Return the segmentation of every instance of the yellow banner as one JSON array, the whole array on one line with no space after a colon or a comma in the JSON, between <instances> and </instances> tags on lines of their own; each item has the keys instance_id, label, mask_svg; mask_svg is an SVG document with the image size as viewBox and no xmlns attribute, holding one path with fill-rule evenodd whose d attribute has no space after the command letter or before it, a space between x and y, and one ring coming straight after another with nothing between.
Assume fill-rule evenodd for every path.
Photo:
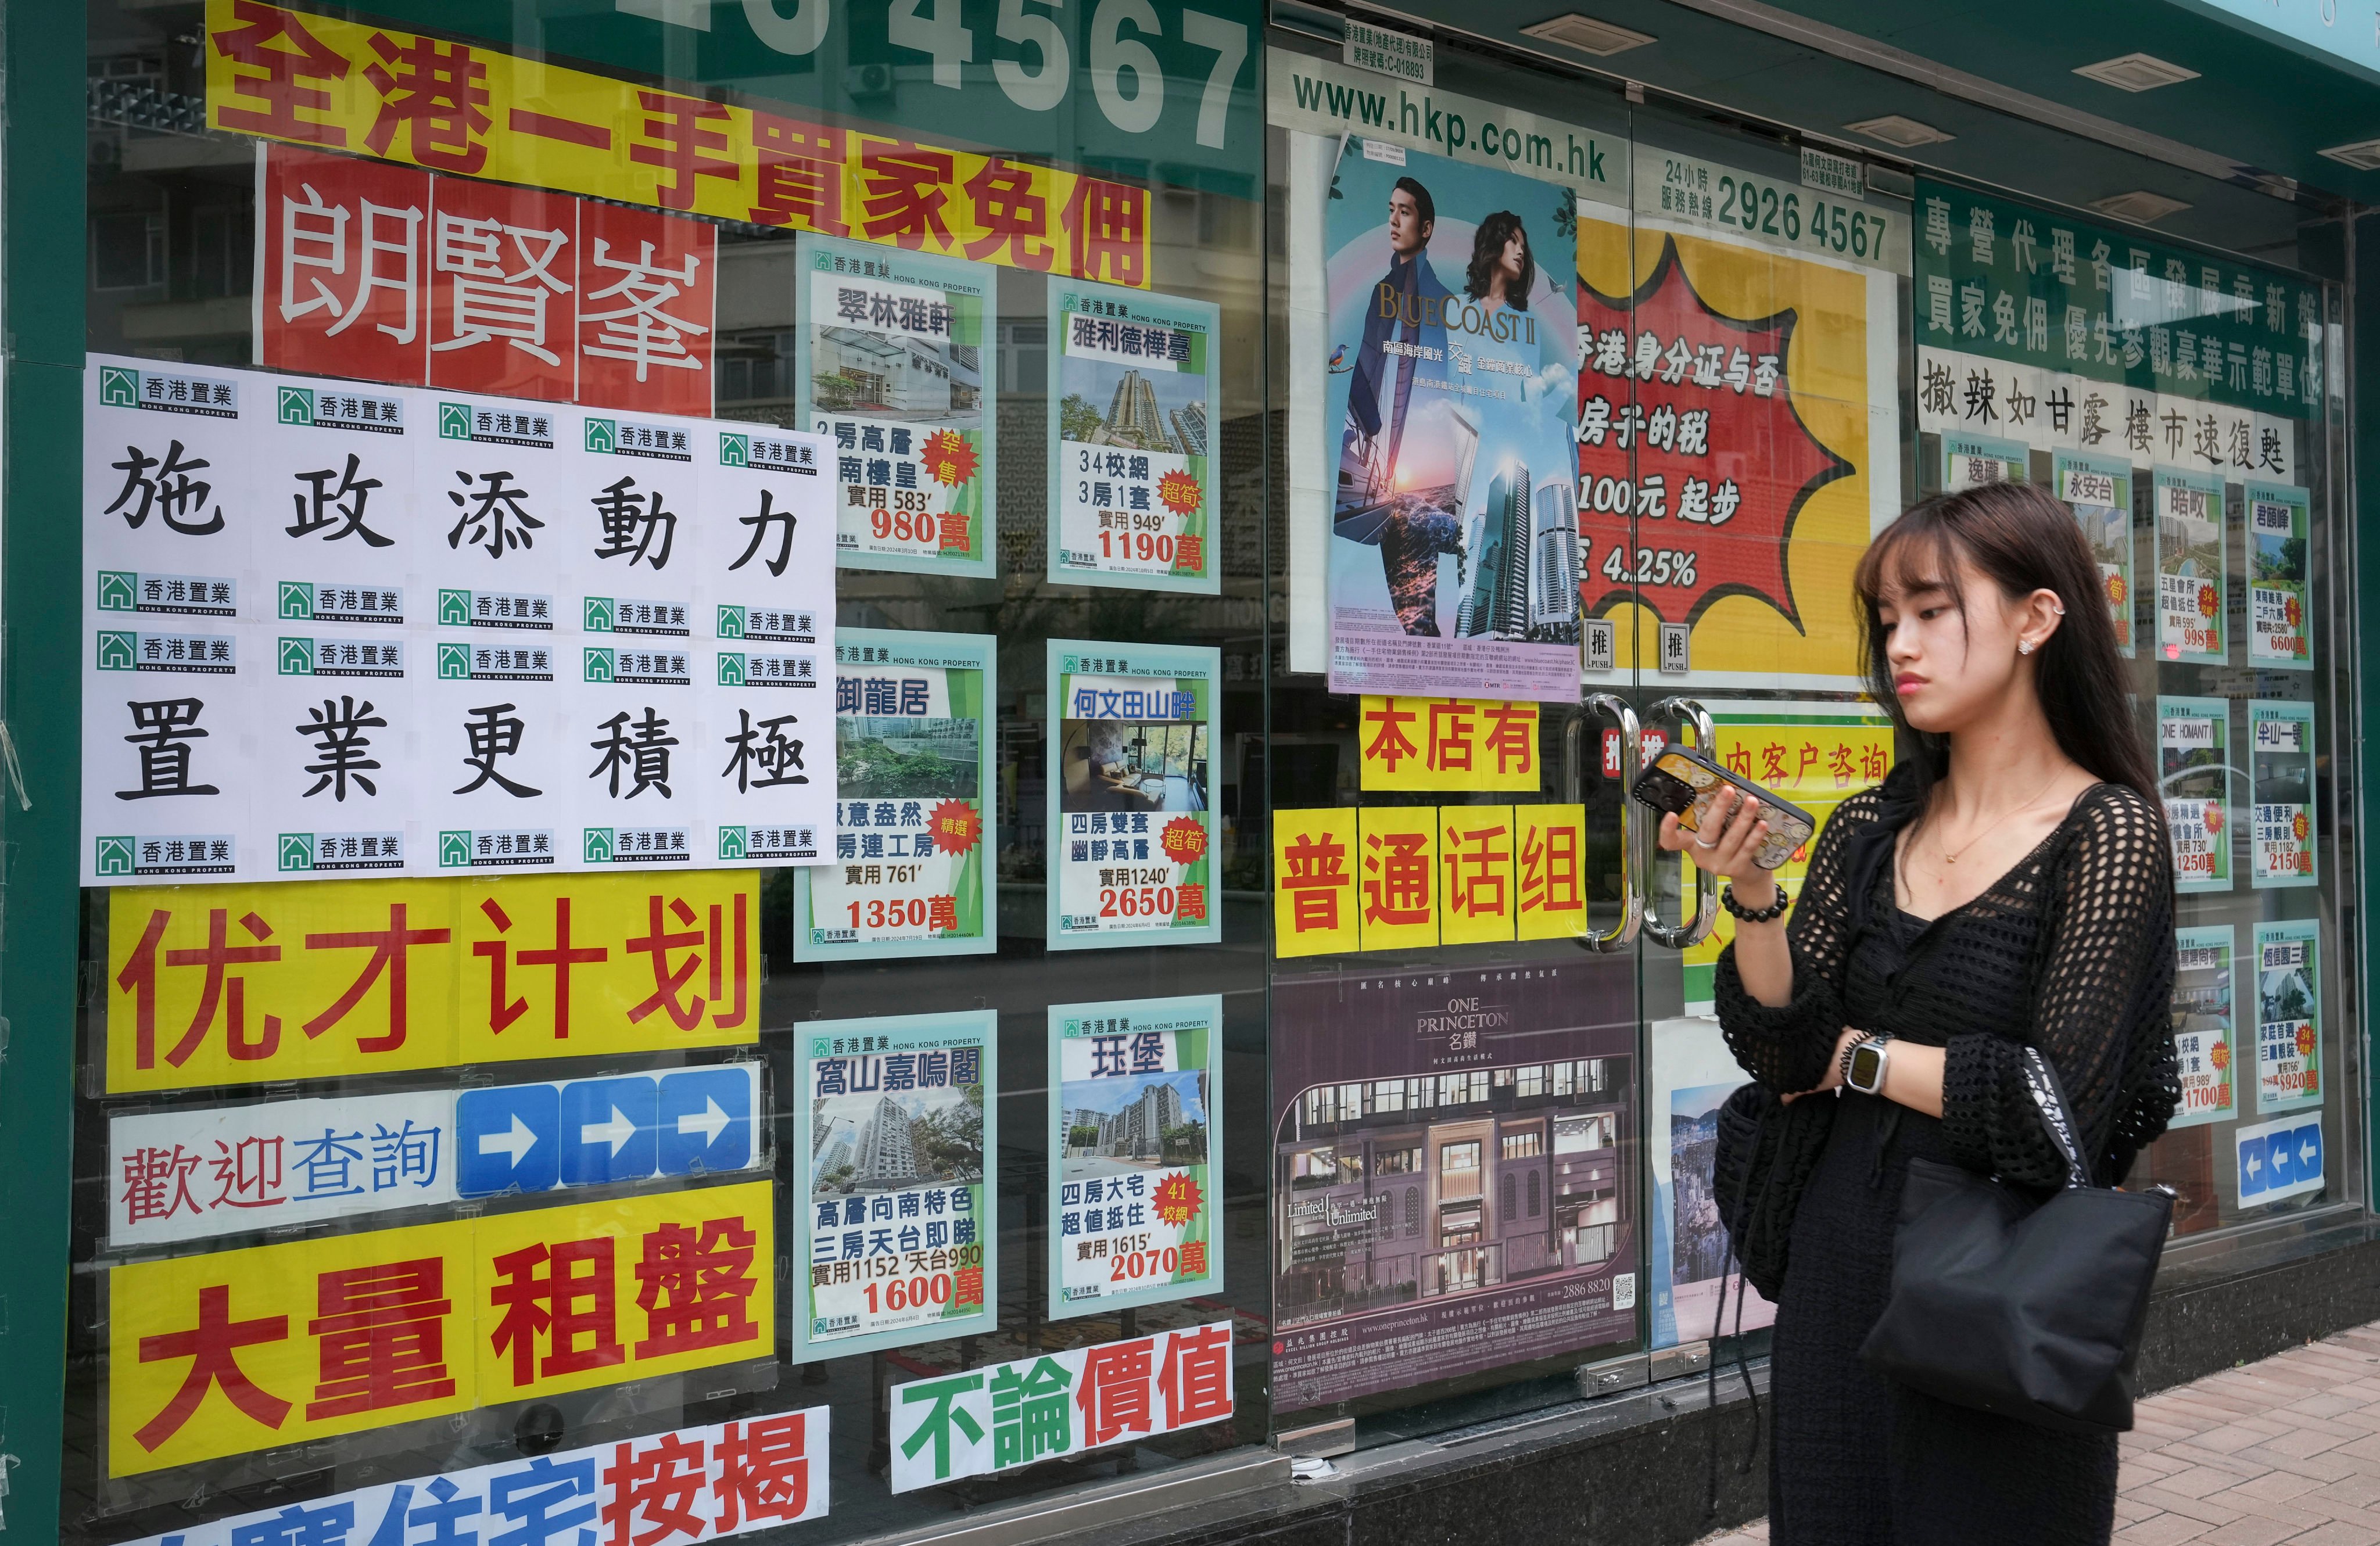
<instances>
[{"instance_id":1,"label":"yellow banner","mask_svg":"<svg viewBox=\"0 0 2380 1546\"><path fill-rule=\"evenodd\" d=\"M1513 938L1516 900L1513 887L1514 828L1513 806L1443 806L1440 811L1441 913L1440 942L1448 944L1507 941Z\"/></svg>"},{"instance_id":2,"label":"yellow banner","mask_svg":"<svg viewBox=\"0 0 2380 1546\"><path fill-rule=\"evenodd\" d=\"M1278 811L1274 817L1276 955L1285 958L1360 950L1359 901L1356 882L1358 824L1354 807Z\"/></svg>"},{"instance_id":3,"label":"yellow banner","mask_svg":"<svg viewBox=\"0 0 2380 1546\"><path fill-rule=\"evenodd\" d=\"M1360 788L1365 791L1465 791L1536 792L1540 787L1538 703L1366 695L1362 696L1358 743L1360 750Z\"/></svg>"},{"instance_id":4,"label":"yellow banner","mask_svg":"<svg viewBox=\"0 0 2380 1546\"><path fill-rule=\"evenodd\" d=\"M1362 947L1366 951L1436 945L1439 941L1438 813L1436 807L1364 807L1358 811Z\"/></svg>"},{"instance_id":5,"label":"yellow banner","mask_svg":"<svg viewBox=\"0 0 2380 1546\"><path fill-rule=\"evenodd\" d=\"M1848 719L1823 722L1718 723L1715 728L1715 757L1731 772L1758 783L1810 814L1819 833L1842 801L1883 780L1893 761L1893 731L1882 718ZM1721 909L1710 936L1683 953L1687 966L1709 966L1734 934L1734 919ZM1778 872L1780 882L1798 897L1815 840L1798 851ZM1698 873L1687 864L1684 904L1689 912L1696 906Z\"/></svg>"},{"instance_id":6,"label":"yellow banner","mask_svg":"<svg viewBox=\"0 0 2380 1546\"><path fill-rule=\"evenodd\" d=\"M207 0L206 83L210 127L471 176L786 229L809 230L1026 269L1143 288L1148 286L1149 197L1145 187L680 94L473 45L245 0Z\"/></svg>"},{"instance_id":7,"label":"yellow banner","mask_svg":"<svg viewBox=\"0 0 2380 1546\"><path fill-rule=\"evenodd\" d=\"M541 1395L774 1356L772 1186L766 1181L316 1239L119 1267L109 1272L108 1472L121 1477Z\"/></svg>"},{"instance_id":8,"label":"yellow banner","mask_svg":"<svg viewBox=\"0 0 2380 1546\"><path fill-rule=\"evenodd\" d=\"M1584 876L1585 811L1581 803L1479 806L1325 808L1277 811L1274 815L1275 954L1280 957L1472 943L1573 937L1587 932Z\"/></svg>"},{"instance_id":9,"label":"yellow banner","mask_svg":"<svg viewBox=\"0 0 2380 1546\"><path fill-rule=\"evenodd\" d=\"M1583 804L1539 804L1516 806L1515 892L1518 939L1526 940L1579 936L1588 932L1585 895L1585 810Z\"/></svg>"},{"instance_id":10,"label":"yellow banner","mask_svg":"<svg viewBox=\"0 0 2380 1546\"><path fill-rule=\"evenodd\" d=\"M757 1043L761 972L758 872L715 869L671 874L349 880L245 886L115 888L109 894L107 1059L109 1093L337 1077L577 1055L630 1054Z\"/></svg>"}]
</instances>

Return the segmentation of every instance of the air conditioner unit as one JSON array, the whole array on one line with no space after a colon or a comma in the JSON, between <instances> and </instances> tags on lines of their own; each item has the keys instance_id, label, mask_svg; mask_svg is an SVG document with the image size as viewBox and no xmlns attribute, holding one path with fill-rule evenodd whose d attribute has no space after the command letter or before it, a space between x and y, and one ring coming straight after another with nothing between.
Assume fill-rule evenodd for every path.
<instances>
[{"instance_id":1,"label":"air conditioner unit","mask_svg":"<svg viewBox=\"0 0 2380 1546\"><path fill-rule=\"evenodd\" d=\"M1888 115L1843 125L1846 130L1902 149L1948 141L1955 137L1930 125L1899 115Z\"/></svg>"},{"instance_id":2,"label":"air conditioner unit","mask_svg":"<svg viewBox=\"0 0 2380 1546\"><path fill-rule=\"evenodd\" d=\"M2145 190L2134 190L2092 201L2090 207L2113 217L2142 224L2152 224L2168 215L2192 207L2189 203Z\"/></svg>"},{"instance_id":3,"label":"air conditioner unit","mask_svg":"<svg viewBox=\"0 0 2380 1546\"><path fill-rule=\"evenodd\" d=\"M1570 47L1597 57L1607 57L1658 41L1654 36L1571 12L1520 29L1526 35Z\"/></svg>"},{"instance_id":4,"label":"air conditioner unit","mask_svg":"<svg viewBox=\"0 0 2380 1546\"><path fill-rule=\"evenodd\" d=\"M2073 73L2128 92L2141 92L2200 78L2200 73L2146 54L2137 52L2076 68Z\"/></svg>"}]
</instances>

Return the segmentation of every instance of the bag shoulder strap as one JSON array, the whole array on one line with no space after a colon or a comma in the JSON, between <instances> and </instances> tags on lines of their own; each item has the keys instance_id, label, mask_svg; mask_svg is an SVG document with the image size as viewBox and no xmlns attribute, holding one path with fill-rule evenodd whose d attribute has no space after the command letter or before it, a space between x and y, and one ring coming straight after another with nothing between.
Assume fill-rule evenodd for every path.
<instances>
[{"instance_id":1,"label":"bag shoulder strap","mask_svg":"<svg viewBox=\"0 0 2380 1546\"><path fill-rule=\"evenodd\" d=\"M2045 1128L2066 1164L2068 1189L2088 1188L2091 1183L2090 1172L2081 1156L2081 1146L2055 1069L2038 1048L2028 1045L2022 1049L2026 1087L2041 1115Z\"/></svg>"}]
</instances>

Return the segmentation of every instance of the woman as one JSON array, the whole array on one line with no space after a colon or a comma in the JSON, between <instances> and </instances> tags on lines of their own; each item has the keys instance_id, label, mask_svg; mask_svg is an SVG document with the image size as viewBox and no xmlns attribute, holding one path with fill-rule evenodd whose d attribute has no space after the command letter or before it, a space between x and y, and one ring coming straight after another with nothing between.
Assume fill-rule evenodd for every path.
<instances>
[{"instance_id":1,"label":"woman","mask_svg":"<svg viewBox=\"0 0 2380 1546\"><path fill-rule=\"evenodd\" d=\"M1856 571L1872 693L1894 720L1903 756L1886 782L1842 803L1818 840L1801 895L1791 900L1750 858L1767 829L1755 801L1721 795L1705 844L1665 816L1660 842L1732 884L1723 897L1739 925L1718 967L1715 998L1727 1042L1746 1070L1787 1098L1841 1097L1825 1150L1794 1215L1774 1339L1770 1540L1781 1546L1910 1546L1951 1541L2107 1542L2112 1530L2119 1454L2114 1435L2079 1437L1936 1401L1869 1372L1856 1354L1888 1298L1896 1216L1908 1160L1926 1156L2045 1191L2062 1183L2065 1168L2019 1078L2021 1045L2037 1045L2056 1068L2100 1185L2120 1183L2137 1153L2163 1131L2179 1101L2167 1008L2176 964L2168 840L2148 756L2136 731L2095 563L2070 512L2034 485L1997 484L1924 501L1882 534ZM1843 1088L1852 1048L1885 1037L1881 1086L1872 1094Z\"/></svg>"},{"instance_id":2,"label":"woman","mask_svg":"<svg viewBox=\"0 0 2380 1546\"><path fill-rule=\"evenodd\" d=\"M1526 311L1536 277L1535 263L1520 216L1511 211L1498 211L1488 216L1475 230L1473 254L1466 271L1465 296L1490 309L1500 306L1517 311Z\"/></svg>"}]
</instances>

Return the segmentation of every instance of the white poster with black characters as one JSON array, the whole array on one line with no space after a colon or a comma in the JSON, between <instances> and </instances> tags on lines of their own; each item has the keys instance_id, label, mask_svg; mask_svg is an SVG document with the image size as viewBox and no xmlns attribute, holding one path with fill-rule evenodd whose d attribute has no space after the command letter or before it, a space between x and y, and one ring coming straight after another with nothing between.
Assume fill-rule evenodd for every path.
<instances>
[{"instance_id":1,"label":"white poster with black characters","mask_svg":"<svg viewBox=\"0 0 2380 1546\"><path fill-rule=\"evenodd\" d=\"M422 876L474 869L820 862L833 808L833 550L823 443L798 432L237 370L92 356L85 376L84 882L297 879L352 869Z\"/></svg>"}]
</instances>

